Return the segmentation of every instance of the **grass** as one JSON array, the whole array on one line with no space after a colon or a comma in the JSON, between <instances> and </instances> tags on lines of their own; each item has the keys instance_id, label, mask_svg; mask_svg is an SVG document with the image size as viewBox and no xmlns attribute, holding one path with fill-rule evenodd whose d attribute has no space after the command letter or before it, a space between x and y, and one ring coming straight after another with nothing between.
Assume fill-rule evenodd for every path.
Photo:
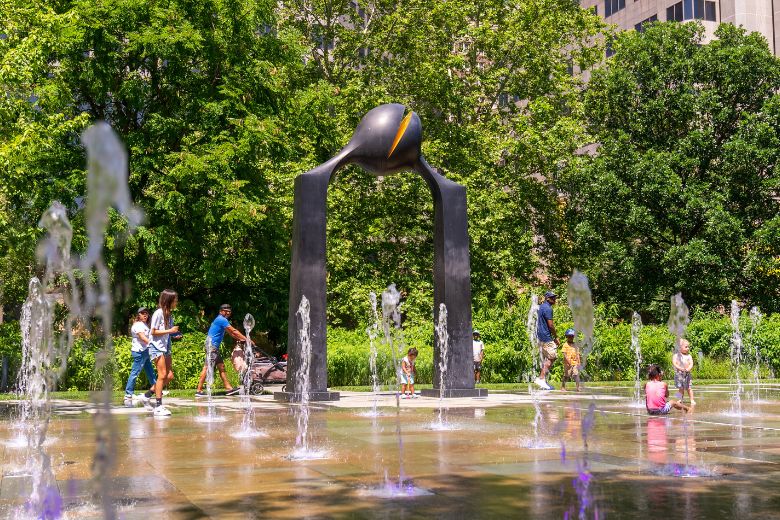
<instances>
[{"instance_id":1,"label":"grass","mask_svg":"<svg viewBox=\"0 0 780 520\"><path fill-rule=\"evenodd\" d=\"M66 391L61 391L50 393L51 398L56 400L89 401L92 399L94 392L86 391L77 391L70 390ZM184 390L170 390L167 397L186 397L194 398L195 392L194 388ZM124 395L124 391L121 390L112 392L112 403L117 404L122 404ZM0 401L16 400L19 397L14 393L0 393Z\"/></svg>"}]
</instances>

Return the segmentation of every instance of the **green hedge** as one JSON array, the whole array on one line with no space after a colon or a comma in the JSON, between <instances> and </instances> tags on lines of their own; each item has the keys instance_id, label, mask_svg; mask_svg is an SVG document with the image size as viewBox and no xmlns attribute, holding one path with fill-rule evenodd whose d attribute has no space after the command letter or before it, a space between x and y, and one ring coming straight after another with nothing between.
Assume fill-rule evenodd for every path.
<instances>
[{"instance_id":1,"label":"green hedge","mask_svg":"<svg viewBox=\"0 0 780 520\"><path fill-rule=\"evenodd\" d=\"M532 377L532 355L525 329L526 308L494 309L474 314L474 324L481 332L485 345L482 379L484 383L503 383L525 381ZM586 371L592 381L629 380L634 378L634 360L630 345L630 325L605 315L601 308L596 316L599 324L595 332L594 348L587 362ZM728 379L732 375L728 355L732 328L728 318L712 314L696 315L689 327L687 336L691 341L694 360L694 379ZM361 386L370 384L369 355L369 341L365 331L330 328L328 332L328 364L329 384L333 386ZM763 377L780 372L780 315L765 316L756 332L751 333L751 323L746 314L741 320L746 364L752 366L753 345L757 345L764 363ZM173 345L174 389L195 388L202 365L205 334L198 332L185 334L183 339ZM95 353L101 346L87 339L78 340L70 355L67 371L58 388L65 390L86 390L96 388L101 382L94 370ZM403 330L403 337L396 338L396 345L402 345L401 357L410 346L418 348L417 379L420 383L431 383L433 374L433 330L431 325L412 325ZM642 329L641 338L643 365L658 363L670 375L672 338L664 325L649 325ZM0 324L0 355L9 356L13 373L17 371L20 361L20 336L17 323ZM116 390L123 388L131 366L130 341L126 336L115 339L115 361L112 366ZM377 344L380 382L387 386L395 381L389 347L380 340ZM568 309L562 306L556 317L558 331L563 331L571 324ZM552 380L560 380L562 363L555 363L552 373ZM232 384L237 384L238 378L228 361L228 373ZM136 385L138 389L145 387L147 383L143 374ZM223 345L223 354L227 355L229 347ZM751 370L746 365L744 376Z\"/></svg>"}]
</instances>

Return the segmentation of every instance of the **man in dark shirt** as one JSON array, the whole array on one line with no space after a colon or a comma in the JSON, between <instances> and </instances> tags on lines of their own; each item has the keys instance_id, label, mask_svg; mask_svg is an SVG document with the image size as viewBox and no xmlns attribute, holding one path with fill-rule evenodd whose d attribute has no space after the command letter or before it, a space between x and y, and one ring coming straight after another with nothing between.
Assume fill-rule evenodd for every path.
<instances>
[{"instance_id":1,"label":"man in dark shirt","mask_svg":"<svg viewBox=\"0 0 780 520\"><path fill-rule=\"evenodd\" d=\"M557 348L560 344L553 322L553 311L552 307L556 302L557 296L553 291L547 291L544 296L545 300L540 306L538 310L537 329L536 333L543 360L540 376L534 381L536 385L543 389L550 390L554 389L550 384L546 382L546 376L552 364L557 357Z\"/></svg>"}]
</instances>

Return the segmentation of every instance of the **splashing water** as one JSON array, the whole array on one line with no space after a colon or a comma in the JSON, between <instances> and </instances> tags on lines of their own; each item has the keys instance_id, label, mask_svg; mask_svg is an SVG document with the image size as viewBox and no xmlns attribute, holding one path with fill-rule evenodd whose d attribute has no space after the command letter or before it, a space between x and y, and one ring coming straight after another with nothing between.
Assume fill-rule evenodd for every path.
<instances>
[{"instance_id":1,"label":"splashing water","mask_svg":"<svg viewBox=\"0 0 780 520\"><path fill-rule=\"evenodd\" d=\"M370 292L369 297L371 308L372 323L367 327L366 332L369 338L370 351L369 352L369 364L371 372L372 389L373 393L372 417L377 417L379 414L378 410L379 388L379 380L377 362L378 353L377 348L377 341L379 334L380 327L379 323L380 321L377 309L377 296L375 292Z\"/></svg>"},{"instance_id":2,"label":"splashing water","mask_svg":"<svg viewBox=\"0 0 780 520\"><path fill-rule=\"evenodd\" d=\"M758 341L756 338L756 333L760 325L762 319L762 315L759 308L754 306L750 309L749 316L751 321L750 344L752 348L754 361L753 372L752 371L754 389L753 394L753 401L757 403L760 399L761 387L760 373L761 361L761 354Z\"/></svg>"},{"instance_id":3,"label":"splashing water","mask_svg":"<svg viewBox=\"0 0 780 520\"><path fill-rule=\"evenodd\" d=\"M541 354L539 347L537 335L538 310L539 306L537 295L532 293L530 296L530 305L526 323L526 333L528 337L531 350L532 363L534 375L529 378L532 379L540 372L542 363Z\"/></svg>"},{"instance_id":4,"label":"splashing water","mask_svg":"<svg viewBox=\"0 0 780 520\"><path fill-rule=\"evenodd\" d=\"M93 482L96 496L100 499L103 517L110 520L116 519L116 510L112 498L111 478L114 462L115 442L111 418L111 406L113 343L111 322L113 309L110 273L103 258L110 208L116 208L131 232L141 221L144 214L131 201L128 185L127 153L108 123L96 123L81 135L87 156L87 184L85 219L88 242L86 253L77 264L71 257L72 230L65 206L55 201L44 214L39 224L48 233L37 249L39 261L46 267L43 282L32 282L33 298L28 309L29 319L23 320L23 332L30 348L39 350L38 354L29 353L27 370L22 372L22 378L33 377L32 385L36 386L35 377L45 382L45 392L41 395L43 406L35 405L21 414L29 414L33 407L38 418L33 444L40 458L34 462L33 489L23 516L30 514L36 517L60 511L61 501L56 494L56 487L47 483L50 472L48 458L42 449L51 412L48 402L48 394L65 372L76 322L80 320L88 325L95 316L101 324L96 336L102 338L103 348L95 354L95 370L102 378L102 390L93 394L96 446L92 464ZM52 330L53 315L50 302L45 305L50 308L41 315L40 295L56 293L68 311L61 333L55 336ZM74 272L81 272L79 288ZM66 280L66 286L56 286L60 279ZM29 399L31 403L41 402L37 397ZM37 393L30 385L27 390Z\"/></svg>"},{"instance_id":5,"label":"splashing water","mask_svg":"<svg viewBox=\"0 0 780 520\"><path fill-rule=\"evenodd\" d=\"M113 520L117 514L112 498L111 474L114 466L115 438L111 417L111 404L113 380L110 364L114 356L113 338L111 334L112 306L110 274L102 256L109 219L109 211L113 206L125 219L131 232L143 219L143 212L132 203L128 183L128 160L126 151L118 137L107 123L100 122L87 129L82 136L82 141L86 149L88 166L86 203L85 207L87 236L89 240L86 254L81 263L81 268L84 273L97 272L97 286L92 285L90 276L85 276L84 295L85 313L99 318L102 326L103 349L96 354L96 371L104 376L102 390L95 394L96 413L92 416L96 432L96 447L93 462L93 481L101 499L104 518Z\"/></svg>"},{"instance_id":6,"label":"splashing water","mask_svg":"<svg viewBox=\"0 0 780 520\"><path fill-rule=\"evenodd\" d=\"M440 394L438 416L438 421L432 425L434 429L444 430L449 428L446 422L444 415L445 377L448 365L448 353L449 339L447 325L447 309L445 304L441 303L439 307L439 312L438 321L435 328L438 346L440 355L439 370L440 379L439 383L440 387Z\"/></svg>"},{"instance_id":7,"label":"splashing water","mask_svg":"<svg viewBox=\"0 0 780 520\"><path fill-rule=\"evenodd\" d=\"M643 325L641 317L637 312L633 312L632 316L631 337L631 346L634 353L635 361L635 373L634 396L634 400L637 405L638 406L642 405L641 384L640 377L642 361L641 346L640 336Z\"/></svg>"},{"instance_id":8,"label":"splashing water","mask_svg":"<svg viewBox=\"0 0 780 520\"><path fill-rule=\"evenodd\" d=\"M239 438L252 438L266 435L255 428L255 414L251 399L251 392L253 372L252 365L254 361L254 356L250 334L255 325L255 318L249 313L245 315L243 323L245 332L246 342L244 348L245 370L242 377L241 396L244 406L244 415L242 422L241 430L232 436Z\"/></svg>"},{"instance_id":9,"label":"splashing water","mask_svg":"<svg viewBox=\"0 0 780 520\"><path fill-rule=\"evenodd\" d=\"M571 310L575 328L582 337L578 341L579 349L581 353L581 363L580 368L584 369L589 355L593 348L594 312L591 291L589 287L588 278L582 273L575 270L569 281L567 292L568 303Z\"/></svg>"},{"instance_id":10,"label":"splashing water","mask_svg":"<svg viewBox=\"0 0 780 520\"><path fill-rule=\"evenodd\" d=\"M681 293L678 293L671 297L670 308L670 314L667 325L669 332L675 337L674 346L674 351L676 354L679 350L679 342L684 336L688 325L690 321L689 314L689 309L684 301Z\"/></svg>"},{"instance_id":11,"label":"splashing water","mask_svg":"<svg viewBox=\"0 0 780 520\"><path fill-rule=\"evenodd\" d=\"M396 380L397 388L400 388L402 377L399 355L402 351L404 344L403 336L401 331L400 312L400 294L397 290L395 284L390 284L382 294L382 318L384 339L391 351L393 367L396 374ZM404 480L403 461L403 443L400 419L400 390L396 395L396 432L398 445L399 461L398 486L402 486ZM398 340L396 346L394 340L396 336Z\"/></svg>"},{"instance_id":12,"label":"splashing water","mask_svg":"<svg viewBox=\"0 0 780 520\"><path fill-rule=\"evenodd\" d=\"M43 287L37 278L32 278L29 284L28 297L23 306L21 317L23 358L19 376L20 390L24 397L22 408L22 433L27 435L28 451L27 455L28 467L32 474L32 491L23 509L17 511L16 518L44 518L51 496L51 490L56 490L56 483L51 467L50 457L44 449L51 413L51 406L49 393L56 383L55 374L52 370L54 336L52 326L53 318L53 305L46 295Z\"/></svg>"},{"instance_id":13,"label":"splashing water","mask_svg":"<svg viewBox=\"0 0 780 520\"><path fill-rule=\"evenodd\" d=\"M737 300L732 300L731 304L730 319L732 328L732 332L730 344L730 356L732 368L732 377L734 377L736 385L732 401L732 412L741 416L742 412L741 403L742 398L743 386L740 370L742 355L742 348L743 344L739 321L740 317L740 310Z\"/></svg>"},{"instance_id":14,"label":"splashing water","mask_svg":"<svg viewBox=\"0 0 780 520\"><path fill-rule=\"evenodd\" d=\"M312 345L310 335L310 301L303 295L297 311L298 339L301 350L300 365L295 375L295 388L300 391L300 399L297 411L297 431L295 448L289 459L294 460L308 460L325 458L327 453L323 450L310 449L309 417L310 394L311 390L310 377L310 361L312 353Z\"/></svg>"},{"instance_id":15,"label":"splashing water","mask_svg":"<svg viewBox=\"0 0 780 520\"><path fill-rule=\"evenodd\" d=\"M226 422L227 418L217 415L215 403L213 399L214 377L214 361L216 357L216 348L213 344L210 336L207 335L204 346L205 354L206 380L205 378L207 401L207 414L204 416L199 416L195 418L195 422L208 423Z\"/></svg>"}]
</instances>

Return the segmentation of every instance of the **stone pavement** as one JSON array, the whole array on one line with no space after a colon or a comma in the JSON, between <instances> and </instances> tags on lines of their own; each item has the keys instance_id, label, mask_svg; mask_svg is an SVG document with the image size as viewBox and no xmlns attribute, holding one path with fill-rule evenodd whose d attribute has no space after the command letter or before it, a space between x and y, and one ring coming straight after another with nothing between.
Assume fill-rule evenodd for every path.
<instances>
[{"instance_id":1,"label":"stone pavement","mask_svg":"<svg viewBox=\"0 0 780 520\"><path fill-rule=\"evenodd\" d=\"M745 398L741 416L731 412L730 386L699 387L699 405L691 416L649 417L629 399L629 388L593 387L583 394L552 392L503 394L492 391L486 399L446 399L444 431L438 421L438 399L403 400L396 411L394 395L381 395L378 418L370 416L374 396L344 391L340 402L313 404L310 419L313 446L326 454L321 460L288 461L295 444L297 406L275 402L270 395L253 398L257 425L264 436L252 439L234 438L243 418L243 404L236 398L216 398L216 413L226 421L219 423L200 423L207 415L206 403L189 399L165 399L175 415L159 419L140 409L116 408L115 429L117 435L115 498L122 518L355 518L551 518L576 517L583 502L572 483L586 468L591 476L586 517L619 518L780 518L780 389L769 387L758 403ZM93 503L89 479L95 436L88 403L58 403L48 447L68 518L100 518L100 513ZM6 444L13 437L12 420L0 419L0 517L12 517L29 494L30 478L24 472L24 450ZM397 483L401 469L408 486L429 492L424 496L375 497L388 483Z\"/></svg>"}]
</instances>

